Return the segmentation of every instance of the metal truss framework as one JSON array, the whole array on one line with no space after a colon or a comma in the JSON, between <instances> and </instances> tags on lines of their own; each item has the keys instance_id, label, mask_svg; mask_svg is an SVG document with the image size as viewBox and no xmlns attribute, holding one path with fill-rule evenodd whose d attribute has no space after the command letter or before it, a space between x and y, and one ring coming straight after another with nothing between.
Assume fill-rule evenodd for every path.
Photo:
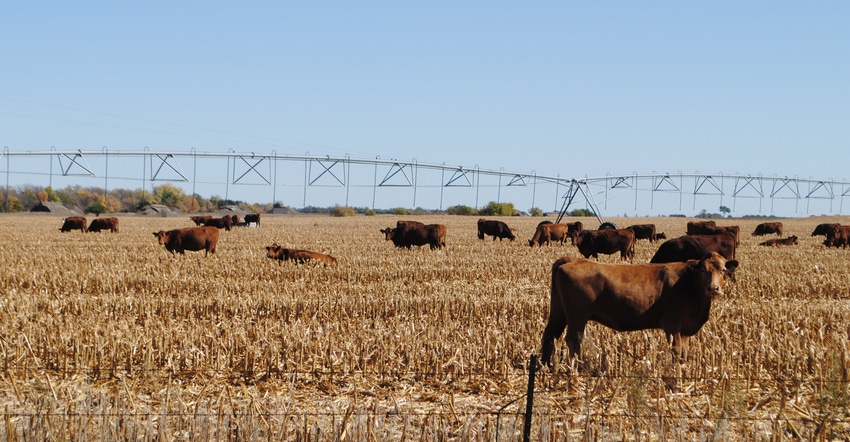
<instances>
[{"instance_id":1,"label":"metal truss framework","mask_svg":"<svg viewBox=\"0 0 850 442\"><path fill-rule=\"evenodd\" d=\"M695 209L697 197L706 196L720 197L721 206L725 198L731 198L733 207L740 200L758 200L758 211L762 212L762 202L769 201L772 209L775 200L793 200L797 208L802 201L828 200L831 212L835 201L839 202L838 214L843 208L843 198L850 196L850 183L840 181L742 174L664 173L609 175L598 177L571 178L488 169L411 161L355 158L348 156L329 156L278 154L274 151L269 153L219 152L157 152L146 149L134 151L110 151L105 147L101 150L78 150L12 151L5 147L0 156L0 160L5 159L6 188L9 188L9 176L17 171L13 162L21 157L50 157L49 170L41 175L72 177L102 177L106 184L110 178L109 159L120 161L125 171L127 164L141 165L143 188L146 182L183 182L195 184L198 180L197 159L214 159L227 164L224 181L220 176L213 178L226 186L246 183L253 179L252 185L269 186L275 191L278 186L278 164L282 162L304 163L303 189L305 207L307 203L307 187L341 187L346 189L346 205L348 205L348 191L352 186L352 165L359 176L372 173L372 208L379 188L413 188L413 207L418 186L440 187L440 209L444 191L454 188L475 188L476 208L482 177L496 187L499 201L502 188L518 187L531 188L533 205L537 186L546 185L555 187L556 201L561 200L559 219L573 206L582 202L602 220L601 214L607 210L610 202L632 193L637 211L639 196L649 194L649 208L654 207L656 195L667 194L678 195L680 210L685 194L693 198ZM429 171L440 176L438 184L431 177L426 185L419 182L420 171ZM187 174L181 166L192 162L192 174ZM90 166L89 159L103 165L102 170ZM54 158L59 166L59 173L53 171Z\"/></svg>"}]
</instances>

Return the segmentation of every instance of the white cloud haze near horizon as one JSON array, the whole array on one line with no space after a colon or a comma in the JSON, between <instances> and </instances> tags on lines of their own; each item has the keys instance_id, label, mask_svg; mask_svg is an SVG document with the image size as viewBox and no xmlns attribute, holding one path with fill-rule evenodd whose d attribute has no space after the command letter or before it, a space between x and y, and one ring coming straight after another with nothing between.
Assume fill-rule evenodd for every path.
<instances>
[{"instance_id":1,"label":"white cloud haze near horizon","mask_svg":"<svg viewBox=\"0 0 850 442\"><path fill-rule=\"evenodd\" d=\"M573 177L660 173L718 173L845 180L850 134L850 59L845 54L850 35L850 4L839 2L803 4L789 2L637 3L546 2L532 5L488 2L369 3L255 3L147 2L143 4L36 2L0 5L4 67L0 72L0 143L10 150L120 150L269 152L409 160ZM626 214L650 215L718 209L710 199L697 208L688 196L664 209L624 203ZM816 200L774 213L794 216L840 212L840 198L829 207ZM438 207L434 192L422 191L417 206ZM296 206L304 190L288 190ZM762 201L761 213L770 214L769 201Z\"/></svg>"}]
</instances>

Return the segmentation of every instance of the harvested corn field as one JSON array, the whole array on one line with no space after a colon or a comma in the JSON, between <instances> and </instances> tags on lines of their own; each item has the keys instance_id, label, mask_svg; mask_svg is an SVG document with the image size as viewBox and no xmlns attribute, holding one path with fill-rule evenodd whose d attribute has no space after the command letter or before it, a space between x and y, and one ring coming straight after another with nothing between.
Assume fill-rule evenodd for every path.
<instances>
[{"instance_id":1,"label":"harvested corn field","mask_svg":"<svg viewBox=\"0 0 850 442\"><path fill-rule=\"evenodd\" d=\"M151 233L194 225L189 218L120 217L121 233L60 232L61 218L47 215L0 216L0 384L4 422L0 434L4 440L154 440L519 440L522 434L530 355L537 353L548 312L551 264L561 255L580 256L573 245L527 246L540 218L501 218L516 232L517 241L477 239L477 217L443 216L404 217L447 226L446 248L396 248L379 230L396 225L397 217L263 216L263 227L221 231L215 254L187 251L185 255L169 254ZM848 221L840 218L783 219L785 236L799 236L799 245L759 247L764 238L750 236L758 220L718 220L718 225L740 225L737 278L713 304L709 320L691 342L687 361L676 363L660 330L620 333L589 323L582 346L583 365L579 372L561 337L555 344L554 366L537 372L531 431L531 440L599 439L636 440L751 440L840 439L850 432L848 379L850 318L850 249L826 247L811 233L819 223ZM265 247L274 244L333 255L334 265L267 259ZM686 218L615 218L619 226L652 222L670 238L685 234ZM637 241L633 263L648 263L660 242ZM617 254L600 256L600 262L619 262Z\"/></svg>"}]
</instances>

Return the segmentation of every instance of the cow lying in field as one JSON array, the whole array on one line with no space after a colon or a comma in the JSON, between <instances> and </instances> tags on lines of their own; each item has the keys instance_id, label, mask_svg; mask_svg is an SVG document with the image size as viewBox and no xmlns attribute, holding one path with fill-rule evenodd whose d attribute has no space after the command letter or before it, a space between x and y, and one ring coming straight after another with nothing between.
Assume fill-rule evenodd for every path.
<instances>
[{"instance_id":1,"label":"cow lying in field","mask_svg":"<svg viewBox=\"0 0 850 442\"><path fill-rule=\"evenodd\" d=\"M736 260L727 260L717 253L712 253L699 260L661 264L608 264L575 257L563 257L555 262L552 269L549 318L542 337L542 363L549 365L554 348L554 340L567 330L566 340L571 357L580 355L581 342L588 321L595 321L617 331L631 331L661 328L672 341L675 358L686 358L688 337L695 335L708 320L712 300L723 293L724 280L733 275L738 266Z\"/></svg>"},{"instance_id":2,"label":"cow lying in field","mask_svg":"<svg viewBox=\"0 0 850 442\"><path fill-rule=\"evenodd\" d=\"M186 250L193 251L205 250L205 256L215 253L217 242L219 238L219 228L208 226L203 227L185 228L166 231L162 231L154 232L153 235L158 238L159 244L164 245L169 252L183 254Z\"/></svg>"},{"instance_id":3,"label":"cow lying in field","mask_svg":"<svg viewBox=\"0 0 850 442\"><path fill-rule=\"evenodd\" d=\"M322 253L304 250L284 248L276 243L270 246L266 246L267 254L268 258L279 260L280 264L282 261L291 260L297 263L305 263L309 261L324 263L326 266L337 262L336 258Z\"/></svg>"},{"instance_id":4,"label":"cow lying in field","mask_svg":"<svg viewBox=\"0 0 850 442\"><path fill-rule=\"evenodd\" d=\"M798 236L790 236L790 237L778 239L773 239L767 240L759 244L761 246L773 246L794 245L798 245Z\"/></svg>"}]
</instances>

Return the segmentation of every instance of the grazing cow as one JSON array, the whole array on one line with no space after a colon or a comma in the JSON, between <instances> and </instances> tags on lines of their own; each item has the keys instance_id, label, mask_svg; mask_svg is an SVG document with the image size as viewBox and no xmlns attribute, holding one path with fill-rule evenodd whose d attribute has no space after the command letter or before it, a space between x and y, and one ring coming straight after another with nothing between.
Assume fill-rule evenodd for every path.
<instances>
[{"instance_id":1,"label":"grazing cow","mask_svg":"<svg viewBox=\"0 0 850 442\"><path fill-rule=\"evenodd\" d=\"M232 219L228 214L220 218L213 218L209 219L204 222L204 226L210 226L215 227L219 229L225 229L226 231L230 231L232 226Z\"/></svg>"},{"instance_id":2,"label":"grazing cow","mask_svg":"<svg viewBox=\"0 0 850 442\"><path fill-rule=\"evenodd\" d=\"M823 223L818 225L812 233L812 236L817 236L822 235L826 237L823 245L838 247L844 246L846 248L848 240L847 241L848 236L843 231L843 226L837 223Z\"/></svg>"},{"instance_id":3,"label":"grazing cow","mask_svg":"<svg viewBox=\"0 0 850 442\"><path fill-rule=\"evenodd\" d=\"M716 228L716 223L712 219L707 221L689 221L687 224L686 234L691 235L698 235L713 234L712 229Z\"/></svg>"},{"instance_id":4,"label":"grazing cow","mask_svg":"<svg viewBox=\"0 0 850 442\"><path fill-rule=\"evenodd\" d=\"M816 226L815 230L812 232L811 236L817 236L821 235L826 236L830 233L836 231L834 230L841 225L837 223L823 223Z\"/></svg>"},{"instance_id":5,"label":"grazing cow","mask_svg":"<svg viewBox=\"0 0 850 442\"><path fill-rule=\"evenodd\" d=\"M776 234L781 238L783 231L783 226L781 222L765 222L757 225L751 236L761 236L771 234Z\"/></svg>"},{"instance_id":6,"label":"grazing cow","mask_svg":"<svg viewBox=\"0 0 850 442\"><path fill-rule=\"evenodd\" d=\"M846 248L850 243L850 226L838 225L833 228L826 236L826 240L824 241L824 245L834 247L839 247Z\"/></svg>"},{"instance_id":7,"label":"grazing cow","mask_svg":"<svg viewBox=\"0 0 850 442\"><path fill-rule=\"evenodd\" d=\"M567 328L566 340L571 357L580 355L581 341L588 321L594 321L617 331L632 331L661 328L672 342L674 358L686 358L688 337L695 335L708 320L713 297L723 294L724 278L733 276L739 264L734 260L727 260L715 252L698 260L661 264L618 264L600 263L581 258L563 257L555 262L552 269L549 318L542 337L542 363L549 365L555 342Z\"/></svg>"},{"instance_id":8,"label":"grazing cow","mask_svg":"<svg viewBox=\"0 0 850 442\"><path fill-rule=\"evenodd\" d=\"M515 236L512 230L504 222L496 220L491 220L479 219L477 224L478 226L478 238L484 240L486 235L492 235L494 242L497 237L501 240L505 238L509 239L511 241L515 241Z\"/></svg>"},{"instance_id":9,"label":"grazing cow","mask_svg":"<svg viewBox=\"0 0 850 442\"><path fill-rule=\"evenodd\" d=\"M63 224L59 231L63 232L67 232L79 229L83 233L87 233L87 218L80 216L71 216L63 219Z\"/></svg>"},{"instance_id":10,"label":"grazing cow","mask_svg":"<svg viewBox=\"0 0 850 442\"><path fill-rule=\"evenodd\" d=\"M439 224L430 224L426 225L422 223L414 221L398 221L396 228L388 228L379 230L385 235L385 240L391 240L397 248L405 247L409 249L414 245L419 246L428 244L431 249L440 249L445 246L445 239L447 230L445 225Z\"/></svg>"},{"instance_id":11,"label":"grazing cow","mask_svg":"<svg viewBox=\"0 0 850 442\"><path fill-rule=\"evenodd\" d=\"M656 240L666 240L667 238L666 234L663 232L659 232L657 233L656 234Z\"/></svg>"},{"instance_id":12,"label":"grazing cow","mask_svg":"<svg viewBox=\"0 0 850 442\"><path fill-rule=\"evenodd\" d=\"M533 247L535 245L542 246L556 241L563 244L569 236L569 226L566 224L546 223L540 223L537 227L536 231L532 239L529 240L529 246Z\"/></svg>"},{"instance_id":13,"label":"grazing cow","mask_svg":"<svg viewBox=\"0 0 850 442\"><path fill-rule=\"evenodd\" d=\"M622 260L630 260L634 257L635 232L629 229L604 229L602 230L585 230L575 237L575 244L578 248L579 252L586 258L593 256L598 262L598 254L612 254L619 251Z\"/></svg>"},{"instance_id":14,"label":"grazing cow","mask_svg":"<svg viewBox=\"0 0 850 442\"><path fill-rule=\"evenodd\" d=\"M219 238L219 229L213 226L185 228L165 231L154 232L153 235L158 238L159 244L164 245L169 252L183 254L185 250L194 251L205 250L205 256L215 253L217 242Z\"/></svg>"},{"instance_id":15,"label":"grazing cow","mask_svg":"<svg viewBox=\"0 0 850 442\"><path fill-rule=\"evenodd\" d=\"M790 236L790 237L778 239L771 239L763 242L758 245L762 246L773 246L794 245L798 245L798 236Z\"/></svg>"},{"instance_id":16,"label":"grazing cow","mask_svg":"<svg viewBox=\"0 0 850 442\"><path fill-rule=\"evenodd\" d=\"M109 230L113 233L119 232L118 226L119 222L118 218L114 217L107 217L103 218L94 218L88 228L88 231L93 232L99 232L102 230Z\"/></svg>"},{"instance_id":17,"label":"grazing cow","mask_svg":"<svg viewBox=\"0 0 850 442\"><path fill-rule=\"evenodd\" d=\"M670 239L661 244L649 263L683 262L692 259L699 259L709 253L716 252L728 260L734 259L737 244L733 235L729 233L714 235L687 235L676 238Z\"/></svg>"},{"instance_id":18,"label":"grazing cow","mask_svg":"<svg viewBox=\"0 0 850 442\"><path fill-rule=\"evenodd\" d=\"M291 260L299 264L308 262L309 261L324 263L325 266L333 264L337 261L336 258L326 254L304 250L284 248L275 243L272 245L266 247L268 258L279 260L279 264L286 260Z\"/></svg>"},{"instance_id":19,"label":"grazing cow","mask_svg":"<svg viewBox=\"0 0 850 442\"><path fill-rule=\"evenodd\" d=\"M194 222L196 226L203 226L206 221L213 218L211 215L196 215L194 216L190 216L190 219Z\"/></svg>"},{"instance_id":20,"label":"grazing cow","mask_svg":"<svg viewBox=\"0 0 850 442\"><path fill-rule=\"evenodd\" d=\"M653 224L636 224L626 228L634 231L636 240L647 239L651 242L655 242L658 238L657 239L656 226Z\"/></svg>"}]
</instances>

